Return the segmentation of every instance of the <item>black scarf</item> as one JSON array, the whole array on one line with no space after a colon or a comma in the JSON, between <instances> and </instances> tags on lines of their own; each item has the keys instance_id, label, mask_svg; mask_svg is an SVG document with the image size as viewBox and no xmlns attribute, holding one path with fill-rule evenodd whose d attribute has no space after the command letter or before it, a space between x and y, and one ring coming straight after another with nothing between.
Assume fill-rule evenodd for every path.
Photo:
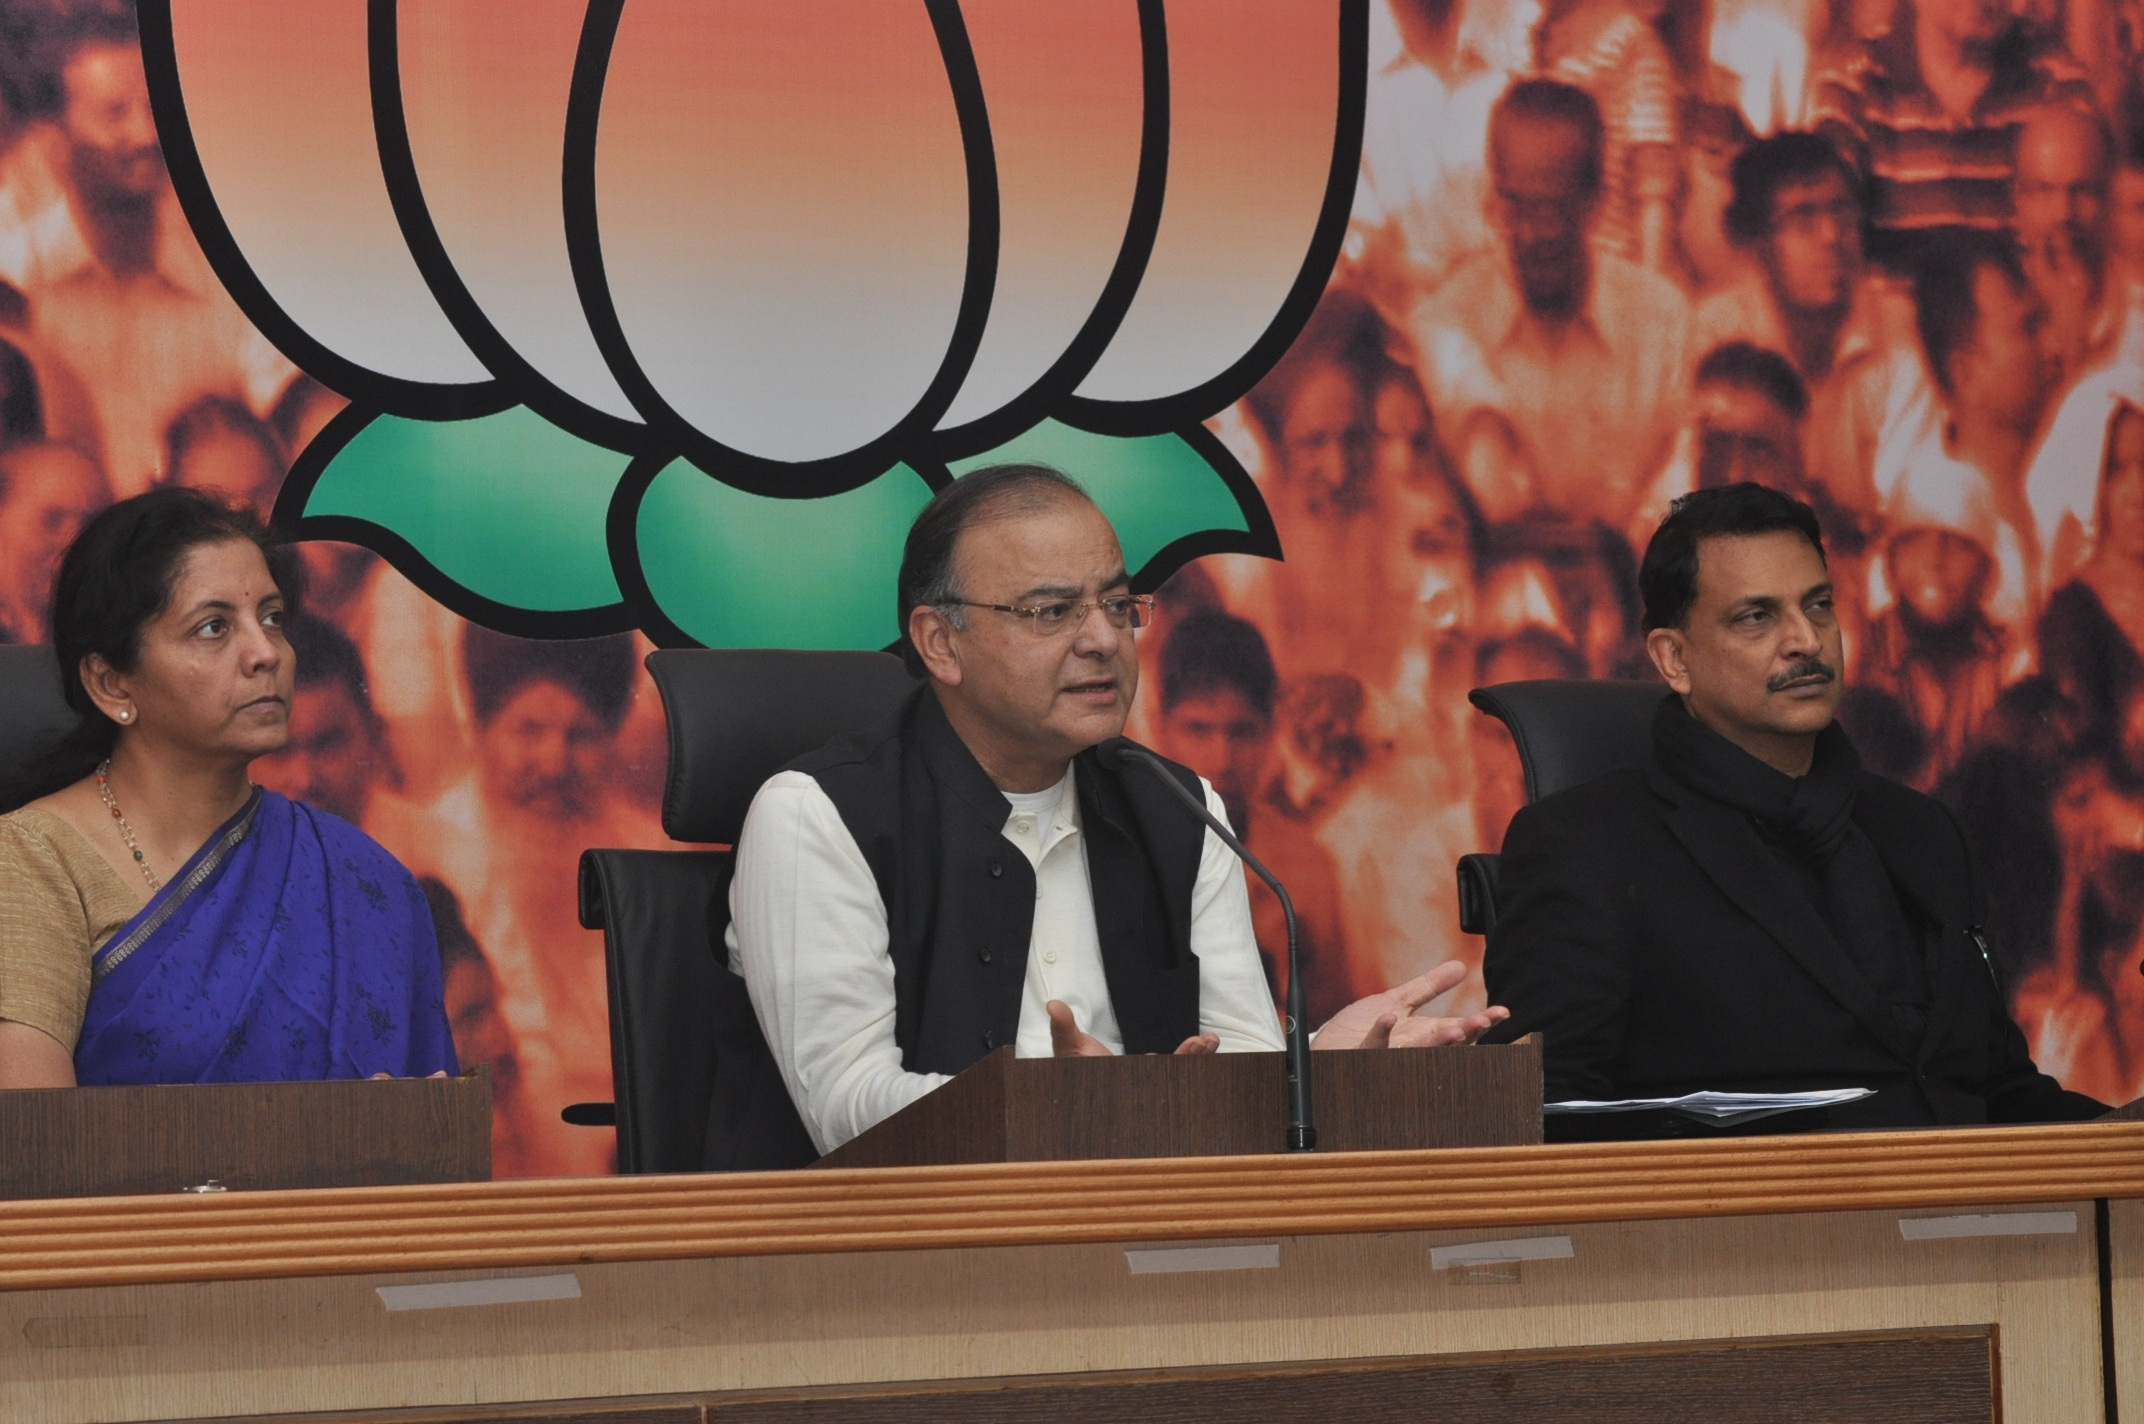
<instances>
[{"instance_id":1,"label":"black scarf","mask_svg":"<svg viewBox=\"0 0 2144 1424\"><path fill-rule=\"evenodd\" d=\"M1862 763L1843 730L1834 722L1818 735L1811 770L1799 779L1776 770L1691 717L1679 696L1665 696L1653 724L1654 755L1666 773L1695 794L1745 813L1793 881L1803 890L1861 975L1892 1008L1909 1043L1919 1044L1930 994L1924 951L1874 844L1852 819Z\"/></svg>"}]
</instances>

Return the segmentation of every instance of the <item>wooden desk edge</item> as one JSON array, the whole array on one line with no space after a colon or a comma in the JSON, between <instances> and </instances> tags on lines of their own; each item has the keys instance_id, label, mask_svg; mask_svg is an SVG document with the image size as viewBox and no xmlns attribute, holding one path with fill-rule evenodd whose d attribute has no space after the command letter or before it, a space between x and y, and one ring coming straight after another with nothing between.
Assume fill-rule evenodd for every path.
<instances>
[{"instance_id":1,"label":"wooden desk edge","mask_svg":"<svg viewBox=\"0 0 2144 1424\"><path fill-rule=\"evenodd\" d=\"M587 1263L767 1255L1540 1226L1618 1220L1938 1208L2144 1197L2144 1121L1920 1132L1324 1155L1149 1160L534 1181L0 1203L0 1290L26 1290L281 1277L569 1266Z\"/></svg>"}]
</instances>

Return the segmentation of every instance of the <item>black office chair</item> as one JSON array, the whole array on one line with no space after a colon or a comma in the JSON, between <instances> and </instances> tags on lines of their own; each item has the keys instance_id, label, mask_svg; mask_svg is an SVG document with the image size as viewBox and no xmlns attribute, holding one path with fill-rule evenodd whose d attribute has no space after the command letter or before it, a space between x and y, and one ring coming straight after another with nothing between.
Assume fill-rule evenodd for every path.
<instances>
[{"instance_id":1,"label":"black office chair","mask_svg":"<svg viewBox=\"0 0 2144 1424\"><path fill-rule=\"evenodd\" d=\"M41 645L0 645L0 780L12 778L76 726L77 716L65 701L59 667L50 647Z\"/></svg>"},{"instance_id":2,"label":"black office chair","mask_svg":"<svg viewBox=\"0 0 2144 1424\"><path fill-rule=\"evenodd\" d=\"M1519 752L1529 804L1612 771L1643 766L1650 756L1652 718L1667 690L1658 682L1570 680L1538 680L1506 683L1470 691L1469 699L1477 709L1506 723ZM1459 916L1462 933L1487 934L1496 921L1498 856L1472 853L1458 860Z\"/></svg>"},{"instance_id":3,"label":"black office chair","mask_svg":"<svg viewBox=\"0 0 2144 1424\"><path fill-rule=\"evenodd\" d=\"M715 1023L752 1011L741 980L729 972L721 936L727 925L731 850L642 851L589 849L580 860L580 923L604 931L616 1104L574 1104L566 1120L590 1125L616 1121L620 1173L702 1171L717 1074ZM679 841L733 845L758 787L789 761L888 713L915 685L897 658L874 652L666 650L650 654L646 662L663 700L669 731L669 759L662 813L664 831ZM719 1165L746 1167L782 1165L814 1155L807 1139L767 1145L766 1158ZM771 1056L760 1063L724 1066L727 1072L773 1072Z\"/></svg>"}]
</instances>

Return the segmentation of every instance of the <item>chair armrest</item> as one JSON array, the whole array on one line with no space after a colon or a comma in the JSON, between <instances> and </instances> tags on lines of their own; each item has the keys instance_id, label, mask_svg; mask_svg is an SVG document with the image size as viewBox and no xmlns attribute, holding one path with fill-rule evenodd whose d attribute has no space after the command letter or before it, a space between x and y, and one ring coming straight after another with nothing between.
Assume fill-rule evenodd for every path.
<instances>
[{"instance_id":1,"label":"chair armrest","mask_svg":"<svg viewBox=\"0 0 2144 1424\"><path fill-rule=\"evenodd\" d=\"M1497 920L1496 898L1498 885L1499 857L1493 854L1477 853L1459 857L1457 868L1460 927L1463 933L1487 935Z\"/></svg>"}]
</instances>

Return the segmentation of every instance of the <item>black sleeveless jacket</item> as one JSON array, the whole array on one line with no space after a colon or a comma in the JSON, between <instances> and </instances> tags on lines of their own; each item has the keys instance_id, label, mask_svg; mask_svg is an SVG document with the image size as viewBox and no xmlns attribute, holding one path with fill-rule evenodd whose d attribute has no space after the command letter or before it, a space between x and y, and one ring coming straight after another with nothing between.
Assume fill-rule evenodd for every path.
<instances>
[{"instance_id":1,"label":"black sleeveless jacket","mask_svg":"<svg viewBox=\"0 0 2144 1424\"><path fill-rule=\"evenodd\" d=\"M811 774L832 801L871 868L887 910L896 999L895 1034L907 1071L955 1074L1016 1039L1036 895L1034 867L1001 832L1012 809L951 726L927 685L881 722L800 758L789 769ZM1190 947L1191 900L1203 849L1204 826L1142 768L1111 772L1089 750L1074 759L1083 838L1105 977L1127 1053L1167 1052L1199 1031L1199 964ZM725 969L717 1032L718 1066L707 1166L733 1170L805 1165L811 1149L737 978ZM728 913L724 895L713 925L718 962ZM1197 795L1197 776L1172 764L1173 775Z\"/></svg>"}]
</instances>

